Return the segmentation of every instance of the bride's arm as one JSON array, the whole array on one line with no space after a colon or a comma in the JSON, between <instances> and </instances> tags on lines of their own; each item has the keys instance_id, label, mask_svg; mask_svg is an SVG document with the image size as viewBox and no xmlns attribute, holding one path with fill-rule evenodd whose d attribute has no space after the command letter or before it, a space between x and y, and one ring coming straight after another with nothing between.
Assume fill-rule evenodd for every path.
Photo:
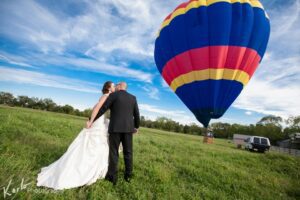
<instances>
[{"instance_id":1,"label":"bride's arm","mask_svg":"<svg viewBox=\"0 0 300 200\"><path fill-rule=\"evenodd\" d=\"M94 107L89 121L92 122L93 122L99 110L102 106L106 100L107 98L106 94L105 96L104 94L99 100L98 102Z\"/></svg>"}]
</instances>

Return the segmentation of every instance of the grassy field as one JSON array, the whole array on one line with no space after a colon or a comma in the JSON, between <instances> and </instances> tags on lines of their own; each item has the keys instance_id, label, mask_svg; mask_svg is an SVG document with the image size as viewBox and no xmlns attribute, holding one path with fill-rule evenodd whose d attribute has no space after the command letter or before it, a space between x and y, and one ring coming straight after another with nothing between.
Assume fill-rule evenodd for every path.
<instances>
[{"instance_id":1,"label":"grassy field","mask_svg":"<svg viewBox=\"0 0 300 200\"><path fill-rule=\"evenodd\" d=\"M58 159L66 150L68 146L84 126L86 119L81 117L29 109L0 106L0 178L1 194L0 199L4 198L3 186L11 196L6 196L6 199L112 199L220 199L300 199L300 158L282 154L270 152L265 154L248 152L237 148L229 141L216 138L214 144L202 144L202 137L173 133L151 129L141 128L139 134L134 136L134 172L135 176L131 183L124 182L122 176L124 165L123 159L119 162L120 178L118 184L115 188L108 182L101 180L90 186L55 192L53 190L36 187L36 177L41 167L46 166ZM21 184L22 178L27 187L14 193L13 188L17 189ZM10 179L12 183L8 186Z\"/></svg>"}]
</instances>

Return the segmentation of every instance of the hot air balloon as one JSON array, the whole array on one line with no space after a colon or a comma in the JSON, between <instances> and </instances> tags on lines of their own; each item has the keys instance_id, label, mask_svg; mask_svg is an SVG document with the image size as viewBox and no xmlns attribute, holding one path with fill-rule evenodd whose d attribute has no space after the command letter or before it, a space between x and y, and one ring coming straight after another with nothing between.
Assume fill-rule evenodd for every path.
<instances>
[{"instance_id":1,"label":"hot air balloon","mask_svg":"<svg viewBox=\"0 0 300 200\"><path fill-rule=\"evenodd\" d=\"M212 118L216 119L221 117L231 105L241 92L251 78L262 59L265 53L270 33L270 25L269 18L262 5L259 0L191 0L180 5L170 14L165 19L162 24L155 42L154 56L157 67L163 78L181 100L204 126L206 128Z\"/></svg>"}]
</instances>

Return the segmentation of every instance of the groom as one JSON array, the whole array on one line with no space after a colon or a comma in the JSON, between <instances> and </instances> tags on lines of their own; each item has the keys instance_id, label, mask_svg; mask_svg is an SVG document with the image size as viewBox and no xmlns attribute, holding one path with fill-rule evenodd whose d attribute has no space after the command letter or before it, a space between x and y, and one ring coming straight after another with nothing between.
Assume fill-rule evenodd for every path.
<instances>
[{"instance_id":1,"label":"groom","mask_svg":"<svg viewBox=\"0 0 300 200\"><path fill-rule=\"evenodd\" d=\"M111 93L95 117L94 121L102 115L110 108L110 121L108 129L109 135L109 164L108 171L106 175L105 179L112 182L115 186L117 182L118 164L119 151L118 153L120 142L122 142L124 159L125 163L125 170L124 179L129 182L132 175L132 168L133 163L132 158L132 134L137 132L137 130L139 127L140 119L138 106L137 102L136 97L132 95L126 91L127 87L126 82L121 82L117 85L118 91Z\"/></svg>"}]
</instances>

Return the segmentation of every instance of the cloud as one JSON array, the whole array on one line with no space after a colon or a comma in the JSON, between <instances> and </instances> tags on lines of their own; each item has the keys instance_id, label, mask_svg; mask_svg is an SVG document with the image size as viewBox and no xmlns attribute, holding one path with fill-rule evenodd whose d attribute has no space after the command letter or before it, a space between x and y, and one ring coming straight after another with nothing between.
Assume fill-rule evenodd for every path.
<instances>
[{"instance_id":1,"label":"cloud","mask_svg":"<svg viewBox=\"0 0 300 200\"><path fill-rule=\"evenodd\" d=\"M250 111L246 111L245 114L247 115L251 115L254 114Z\"/></svg>"},{"instance_id":2,"label":"cloud","mask_svg":"<svg viewBox=\"0 0 300 200\"><path fill-rule=\"evenodd\" d=\"M127 67L122 63L120 65L116 65L110 64L100 60L96 60L91 58L70 56L71 55L59 55L55 54L50 56L42 54L32 54L30 53L25 56L18 56L18 58L24 62L29 66L40 66L34 68L46 68L49 66L55 66L67 69L74 70L82 71L82 70L86 71L90 71L104 74L112 76L130 78L130 79L144 82L148 83L152 83L153 76L151 73L140 70L134 69ZM5 60L12 60L16 56L6 53ZM17 66L20 62L14 62Z\"/></svg>"},{"instance_id":3,"label":"cloud","mask_svg":"<svg viewBox=\"0 0 300 200\"><path fill-rule=\"evenodd\" d=\"M133 80L136 80L148 83L152 83L153 75L150 73L139 70L134 69L120 65L115 65L100 61L88 58L67 57L65 56L63 57L55 56L53 57L48 59L49 64L53 64L67 68L75 69L80 70L86 70L101 73L112 76L130 78Z\"/></svg>"},{"instance_id":4,"label":"cloud","mask_svg":"<svg viewBox=\"0 0 300 200\"><path fill-rule=\"evenodd\" d=\"M275 86L271 82L255 79L250 81L249 85L245 88L242 94L234 104L234 107L247 110L265 114L270 115L268 114L280 116L287 118L290 115L299 115L300 108L300 104L298 100L300 97L300 90L299 85L280 87Z\"/></svg>"},{"instance_id":5,"label":"cloud","mask_svg":"<svg viewBox=\"0 0 300 200\"><path fill-rule=\"evenodd\" d=\"M294 36L296 35L291 32L291 30L295 31L295 29L298 34L300 25L298 24L299 20L300 10L300 2L294 0L289 3L285 4L288 6L279 7L275 7L271 10L269 11L271 16L277 14L276 12L280 11L281 13L279 17L277 17L271 18L271 23L274 30L272 33L271 39L275 40L286 36L286 33L292 33L293 37ZM285 38L287 39L283 40L285 42L290 38Z\"/></svg>"},{"instance_id":6,"label":"cloud","mask_svg":"<svg viewBox=\"0 0 300 200\"><path fill-rule=\"evenodd\" d=\"M46 54L51 53L55 53L62 54L68 50L72 49L92 57L107 56L117 57L116 53L121 54L123 59L127 58L139 60L146 59L152 59L153 55L153 40L161 22L169 9L175 7L176 2L167 3L151 0L147 1L139 0L121 0L82 1L82 11L76 15L70 15L74 2L68 1L61 3L68 5L52 7L42 4L32 0L15 2L9 1L2 2L0 8L1 18L0 25L7 28L0 30L1 34L27 47L37 50ZM63 10L64 14L57 14L63 7L70 7L70 10Z\"/></svg>"},{"instance_id":7,"label":"cloud","mask_svg":"<svg viewBox=\"0 0 300 200\"><path fill-rule=\"evenodd\" d=\"M139 104L140 108L141 109L145 111L147 111L159 114L164 114L175 117L181 116L186 113L185 112L180 110L169 110L161 109L156 106L147 104Z\"/></svg>"},{"instance_id":8,"label":"cloud","mask_svg":"<svg viewBox=\"0 0 300 200\"><path fill-rule=\"evenodd\" d=\"M67 31L66 32L67 25L57 18L51 12L34 1L29 0L27 1L21 1L15 2L7 1L1 2L0 10L1 16L0 23L1 27L6 27L0 29L0 33L13 40L20 43L24 46L29 46L35 48L35 49L45 53L52 51L59 53L63 51L66 44L66 40L70 37Z\"/></svg>"},{"instance_id":9,"label":"cloud","mask_svg":"<svg viewBox=\"0 0 300 200\"><path fill-rule=\"evenodd\" d=\"M0 61L15 65L28 68L37 68L33 66L31 66L31 65L21 61L17 61L21 58L18 56L11 56L10 58L2 54L1 53L0 51Z\"/></svg>"},{"instance_id":10,"label":"cloud","mask_svg":"<svg viewBox=\"0 0 300 200\"><path fill-rule=\"evenodd\" d=\"M174 93L174 92L162 77L163 76L159 76L160 85L164 90L165 91L169 92Z\"/></svg>"},{"instance_id":11,"label":"cloud","mask_svg":"<svg viewBox=\"0 0 300 200\"><path fill-rule=\"evenodd\" d=\"M269 115L270 114L285 117L292 115L300 115L300 101L297 100L300 98L300 56L300 42L299 38L300 32L300 1L291 1L283 6L275 6L275 2L272 8L268 9L271 22L271 35L267 52L261 64L252 78L249 83L242 92L233 106L237 108Z\"/></svg>"},{"instance_id":12,"label":"cloud","mask_svg":"<svg viewBox=\"0 0 300 200\"><path fill-rule=\"evenodd\" d=\"M20 57L28 62L27 65L45 66L45 67L53 65L80 70L88 70L114 76L129 78L140 81L150 83L152 82L153 76L148 70L141 70L127 64L135 60L139 60L143 62L152 62L153 43L152 38L152 33L155 29L157 23L153 18L152 11L157 9L148 2L142 1L118 1L104 0L100 2L82 1L81 4L82 10L77 15L69 14L73 10L66 10L59 12L62 8L68 7L72 8L79 3L68 1L62 2L62 6L53 7L54 4L45 5L32 0L15 2L9 1L2 2L0 6L0 27L6 27L0 30L0 35L10 39L18 44L20 49L18 53ZM8 63L12 56L6 56L5 56ZM26 66L23 62L15 63L21 65ZM138 67L142 68L143 64Z\"/></svg>"},{"instance_id":13,"label":"cloud","mask_svg":"<svg viewBox=\"0 0 300 200\"><path fill-rule=\"evenodd\" d=\"M160 80L161 78L161 86L164 88L169 88L169 86L163 78L161 76Z\"/></svg>"},{"instance_id":14,"label":"cloud","mask_svg":"<svg viewBox=\"0 0 300 200\"><path fill-rule=\"evenodd\" d=\"M150 85L143 85L145 86L141 86L141 87L147 94L151 99L157 100L161 99L159 97L159 90L157 88Z\"/></svg>"},{"instance_id":15,"label":"cloud","mask_svg":"<svg viewBox=\"0 0 300 200\"><path fill-rule=\"evenodd\" d=\"M44 73L35 72L21 69L14 69L3 66L0 66L0 81L4 81L13 82L24 84L31 84L41 86L52 87L57 88L77 91L91 93L99 93L100 91L97 84L92 83L79 80L75 79L68 78L60 76L44 74Z\"/></svg>"},{"instance_id":16,"label":"cloud","mask_svg":"<svg viewBox=\"0 0 300 200\"><path fill-rule=\"evenodd\" d=\"M158 1L150 0L146 1L142 0L105 0L98 4L99 6L95 8L99 13L98 9L102 9L107 12L110 9L114 11L105 23L101 23L101 27L105 29L102 36L107 40L98 40L97 44L90 48L86 53L89 55L99 55L99 53L121 53L125 58L127 57L131 59L150 59L152 60L154 48L153 42L160 25L163 19L176 5L176 1L170 2Z\"/></svg>"},{"instance_id":17,"label":"cloud","mask_svg":"<svg viewBox=\"0 0 300 200\"><path fill-rule=\"evenodd\" d=\"M284 4L279 0L275 0L273 5L270 0L265 3L267 4L271 3L272 7L268 8L267 10L270 16L271 29L270 42L269 40L268 51L272 54L277 58L284 58L292 56L299 56L300 50L300 42L299 38L300 32L300 1L296 0L289 0Z\"/></svg>"},{"instance_id":18,"label":"cloud","mask_svg":"<svg viewBox=\"0 0 300 200\"><path fill-rule=\"evenodd\" d=\"M145 104L141 103L140 105L139 103L139 108L141 111L141 115L145 115L151 119L151 120L155 120L158 117L166 117L173 120L178 122L182 124L188 124L195 123L199 125L200 125L198 121L193 117L190 116L192 115L187 115L186 111L178 110L169 109L169 110L161 108L155 105Z\"/></svg>"}]
</instances>

